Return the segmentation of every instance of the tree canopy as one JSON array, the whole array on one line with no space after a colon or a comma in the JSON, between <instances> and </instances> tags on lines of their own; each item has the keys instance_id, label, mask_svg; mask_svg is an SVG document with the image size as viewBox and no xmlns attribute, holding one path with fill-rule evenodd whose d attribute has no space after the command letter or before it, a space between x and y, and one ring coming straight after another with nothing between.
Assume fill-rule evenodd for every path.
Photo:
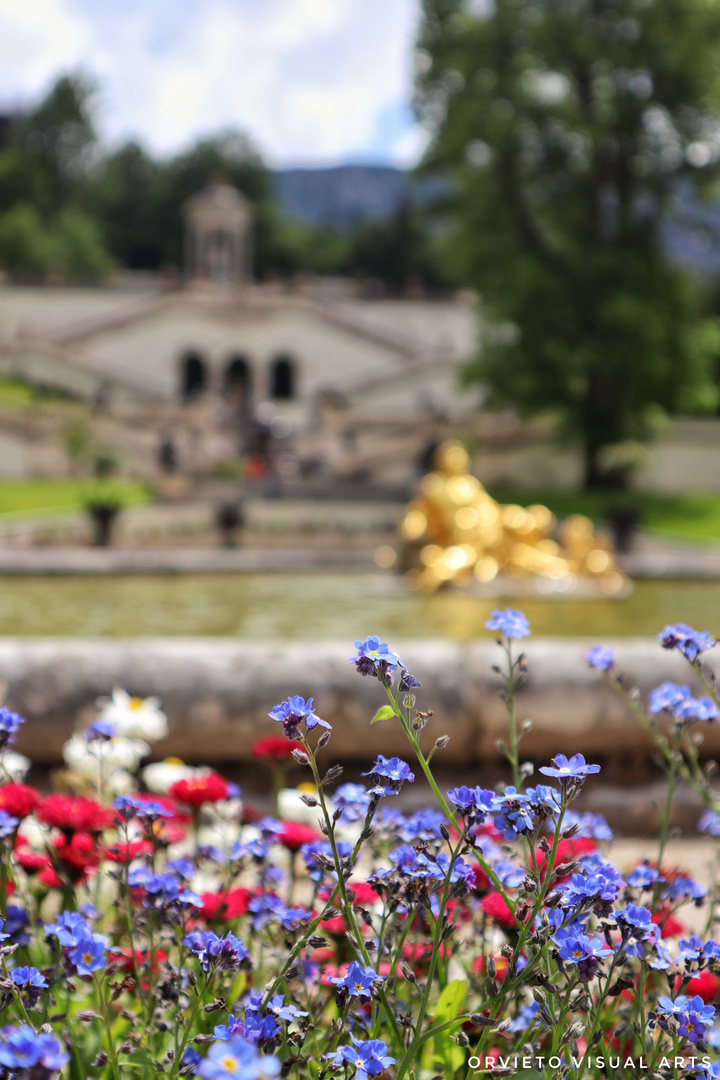
<instances>
[{"instance_id":1,"label":"tree canopy","mask_svg":"<svg viewBox=\"0 0 720 1080\"><path fill-rule=\"evenodd\" d=\"M702 194L717 177L720 154L720 8L699 0L426 0L419 42L417 108L434 134L426 163L452 176L455 235L450 250L461 279L480 291L489 321L483 351L467 375L487 383L498 397L527 410L554 409L584 442L587 484L601 483L604 447L646 434L649 416L659 410L715 408L718 398L713 365L720 346L716 325L705 317L707 297L698 281L666 259L660 238L663 224L683 184Z\"/></svg>"},{"instance_id":2,"label":"tree canopy","mask_svg":"<svg viewBox=\"0 0 720 1080\"><path fill-rule=\"evenodd\" d=\"M99 142L93 120L95 89L90 79L78 73L61 77L36 106L0 119L0 265L17 280L40 281L53 276L79 281L99 280L114 265L134 270L156 271L166 267L181 268L183 259L182 203L213 180L221 180L239 188L254 206L256 274L261 280L270 275L289 277L302 273L356 275L380 278L392 289L402 290L408 281L420 277L432 288L448 285L436 246L417 207L402 207L392 219L360 222L349 230L284 220L274 196L272 175L252 142L239 131L227 131L201 138L190 149L166 159L155 158L134 140L108 152Z\"/></svg>"}]
</instances>

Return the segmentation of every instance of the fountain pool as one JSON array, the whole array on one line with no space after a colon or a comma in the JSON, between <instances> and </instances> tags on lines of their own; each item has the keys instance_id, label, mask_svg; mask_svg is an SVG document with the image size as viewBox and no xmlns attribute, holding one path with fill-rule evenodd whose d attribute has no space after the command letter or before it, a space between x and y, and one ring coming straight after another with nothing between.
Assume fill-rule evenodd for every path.
<instances>
[{"instance_id":1,"label":"fountain pool","mask_svg":"<svg viewBox=\"0 0 720 1080\"><path fill-rule=\"evenodd\" d=\"M460 591L425 596L408 592L396 577L376 572L329 571L301 573L135 574L122 575L6 576L0 586L0 634L7 636L73 636L94 637L181 636L219 636L269 640L351 640L376 632L387 639L444 637L458 642L488 636L483 624L493 609L507 602L469 595ZM703 629L720 631L720 581L636 581L633 594L624 600L532 599L508 602L525 610L537 635L609 637L648 636L669 622L684 621Z\"/></svg>"}]
</instances>

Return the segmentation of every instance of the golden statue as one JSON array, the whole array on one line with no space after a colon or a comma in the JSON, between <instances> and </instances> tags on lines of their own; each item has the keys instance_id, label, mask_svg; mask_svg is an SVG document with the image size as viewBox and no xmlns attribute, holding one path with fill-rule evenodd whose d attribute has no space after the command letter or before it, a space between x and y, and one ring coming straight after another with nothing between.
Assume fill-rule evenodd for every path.
<instances>
[{"instance_id":1,"label":"golden statue","mask_svg":"<svg viewBox=\"0 0 720 1080\"><path fill-rule=\"evenodd\" d=\"M463 585L527 578L546 582L546 592L574 592L580 579L593 579L600 595L616 596L627 591L629 582L615 566L613 546L605 536L594 531L593 523L584 516L574 515L565 520L558 533L558 540L551 539L557 518L544 506L499 505L468 470L470 463L466 449L455 439L442 443L435 455L435 469L423 478L418 496L409 504L399 527L404 543L400 561L408 586L429 593L446 584Z\"/></svg>"}]
</instances>

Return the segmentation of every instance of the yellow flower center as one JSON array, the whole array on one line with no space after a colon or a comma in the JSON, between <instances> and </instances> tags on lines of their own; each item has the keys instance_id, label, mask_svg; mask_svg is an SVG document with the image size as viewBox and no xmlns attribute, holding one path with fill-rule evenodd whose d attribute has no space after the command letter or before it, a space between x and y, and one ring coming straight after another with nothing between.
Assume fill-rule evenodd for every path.
<instances>
[{"instance_id":1,"label":"yellow flower center","mask_svg":"<svg viewBox=\"0 0 720 1080\"><path fill-rule=\"evenodd\" d=\"M130 709L137 711L142 707L143 703L143 699L136 697L131 697L129 704Z\"/></svg>"}]
</instances>

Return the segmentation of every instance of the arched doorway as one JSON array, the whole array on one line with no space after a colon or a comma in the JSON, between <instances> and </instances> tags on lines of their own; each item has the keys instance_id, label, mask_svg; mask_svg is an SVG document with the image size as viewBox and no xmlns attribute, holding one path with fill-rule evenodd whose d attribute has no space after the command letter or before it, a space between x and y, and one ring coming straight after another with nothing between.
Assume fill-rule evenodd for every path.
<instances>
[{"instance_id":1,"label":"arched doorway","mask_svg":"<svg viewBox=\"0 0 720 1080\"><path fill-rule=\"evenodd\" d=\"M289 356L279 356L274 361L271 367L270 378L270 398L276 400L290 400L296 397L296 370L294 361Z\"/></svg>"},{"instance_id":2,"label":"arched doorway","mask_svg":"<svg viewBox=\"0 0 720 1080\"><path fill-rule=\"evenodd\" d=\"M250 407L252 391L252 369L247 357L240 355L236 355L229 360L225 369L224 380L224 392L226 397L239 404L240 408L245 412Z\"/></svg>"},{"instance_id":3,"label":"arched doorway","mask_svg":"<svg viewBox=\"0 0 720 1080\"><path fill-rule=\"evenodd\" d=\"M188 401L205 392L208 387L208 376L206 363L198 353L188 352L183 358L181 364L181 395L184 401Z\"/></svg>"}]
</instances>

